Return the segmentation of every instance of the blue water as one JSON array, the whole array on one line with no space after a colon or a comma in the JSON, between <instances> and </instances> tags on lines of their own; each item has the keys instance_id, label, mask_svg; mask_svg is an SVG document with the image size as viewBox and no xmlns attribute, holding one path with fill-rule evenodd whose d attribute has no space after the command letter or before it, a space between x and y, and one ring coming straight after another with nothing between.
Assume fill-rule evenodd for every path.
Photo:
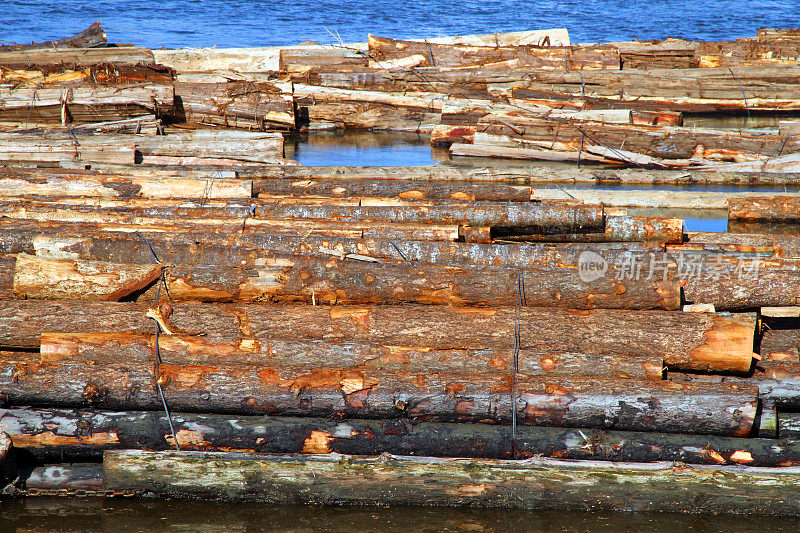
<instances>
[{"instance_id":1,"label":"blue water","mask_svg":"<svg viewBox=\"0 0 800 533\"><path fill-rule=\"evenodd\" d=\"M5 0L0 11L0 39L20 43L53 39L75 34L99 19L112 42L171 48L201 46L261 46L294 44L308 40L320 43L335 43L329 31L347 42L365 41L367 33L403 38L511 31L557 27L568 27L573 42L588 42L675 37L708 40L721 40L754 35L759 27L800 27L800 7L796 0L653 0L646 2L631 0L556 0L552 1L470 0L455 1L413 0L400 2L391 0L354 0L340 1L266 0L199 1L187 0L93 0Z\"/></svg>"}]
</instances>

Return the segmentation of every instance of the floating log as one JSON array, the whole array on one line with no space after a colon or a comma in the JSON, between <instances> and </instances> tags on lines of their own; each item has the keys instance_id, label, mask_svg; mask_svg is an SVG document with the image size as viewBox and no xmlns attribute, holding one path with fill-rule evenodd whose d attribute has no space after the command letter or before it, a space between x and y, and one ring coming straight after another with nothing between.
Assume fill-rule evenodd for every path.
<instances>
[{"instance_id":1,"label":"floating log","mask_svg":"<svg viewBox=\"0 0 800 533\"><path fill-rule=\"evenodd\" d=\"M312 373L322 369L347 370L370 369L416 373L435 372L508 372L514 366L508 349L468 350L438 350L423 346L384 346L376 344L341 343L309 340L285 340L277 338L214 338L180 335L162 335L159 339L159 353L163 361L173 364L196 365L257 365L263 368L286 369L303 369ZM518 354L518 371L529 376L579 377L590 376L625 379L662 380L664 364L660 357L627 355L561 352L537 352L525 349ZM44 361L70 359L97 362L119 360L152 362L156 352L154 335L123 333L43 333L40 348Z\"/></svg>"},{"instance_id":2,"label":"floating log","mask_svg":"<svg viewBox=\"0 0 800 533\"><path fill-rule=\"evenodd\" d=\"M470 267L427 265L394 265L290 255L276 253L262 256L255 268L212 265L171 265L164 273L166 287L172 299L217 302L261 303L287 301L303 301L330 305L354 303L417 303L439 305L513 305L520 298L524 305L584 309L600 308L623 309L678 309L680 305L680 286L673 276L644 280L601 278L584 282L575 268L535 268L523 270L504 267ZM81 260L55 260L19 254L14 271L14 293L18 298L94 299L102 289L97 284L98 277L108 283L114 272L126 273L118 283L126 288L125 295L118 292L123 289L115 285L111 293L116 299L153 284L152 288L138 297L143 300L154 300L159 294L158 284L151 283L161 275L162 265L131 265Z\"/></svg>"},{"instance_id":3,"label":"floating log","mask_svg":"<svg viewBox=\"0 0 800 533\"><path fill-rule=\"evenodd\" d=\"M571 427L596 427L622 430L675 432L745 436L751 432L758 402L758 388L743 384L686 383L595 378L561 378L518 375L516 380L517 402L513 403L510 377L505 373L423 373L382 371L367 369L350 370L326 369L308 371L250 365L172 364L166 361L156 367L154 361L106 359L90 364L79 358L4 354L0 359L0 390L7 405L23 405L155 410L162 405L156 382L160 385L167 403L177 410L226 413L324 417L333 415L361 418L423 418L433 420L491 423L511 421L512 409L516 409L520 424Z\"/></svg>"},{"instance_id":4,"label":"floating log","mask_svg":"<svg viewBox=\"0 0 800 533\"><path fill-rule=\"evenodd\" d=\"M429 306L336 306L332 307L300 305L222 305L175 303L169 321L174 330L216 337L263 337L293 339L301 338L401 346L427 346L439 349L512 349L514 340L514 308L468 308ZM654 311L574 310L524 308L519 313L521 348L533 351L552 351L661 356L668 366L676 369L748 372L753 360L754 322L707 314ZM149 306L135 303L55 301L0 301L0 347L38 349L42 332L95 332L100 331L152 333L154 324L146 315Z\"/></svg>"},{"instance_id":5,"label":"floating log","mask_svg":"<svg viewBox=\"0 0 800 533\"><path fill-rule=\"evenodd\" d=\"M795 221L800 222L800 198L793 196L772 195L764 198L760 196L730 199L728 215L730 219L743 220L772 221Z\"/></svg>"},{"instance_id":6,"label":"floating log","mask_svg":"<svg viewBox=\"0 0 800 533\"><path fill-rule=\"evenodd\" d=\"M585 461L577 462L538 458L521 461L415 458L385 454L378 457L365 457L334 455L300 456L261 456L231 453L110 451L104 454L104 480L106 489L145 491L169 497L253 501L277 503L330 503L458 506L509 507L531 509L605 509L619 511L754 512L795 516L795 496L798 468L765 468L734 466L689 466L663 462L650 464ZM702 497L686 498L687 492Z\"/></svg>"},{"instance_id":7,"label":"floating log","mask_svg":"<svg viewBox=\"0 0 800 533\"><path fill-rule=\"evenodd\" d=\"M105 32L102 30L100 22L95 22L86 29L73 36L56 40L39 43L6 45L0 46L0 51L19 50L52 49L77 48L89 48L107 45L107 38Z\"/></svg>"},{"instance_id":8,"label":"floating log","mask_svg":"<svg viewBox=\"0 0 800 533\"><path fill-rule=\"evenodd\" d=\"M79 463L75 464L55 464L38 466L34 467L24 479L24 488L31 491L42 490L92 490L99 491L103 490L103 472L99 465L92 463Z\"/></svg>"},{"instance_id":9,"label":"floating log","mask_svg":"<svg viewBox=\"0 0 800 533\"><path fill-rule=\"evenodd\" d=\"M616 48L602 45L588 45L557 47L548 47L521 45L511 47L450 44L416 41L406 41L368 35L368 47L371 66L384 69L418 67L460 68L466 67L577 70L601 70L605 69L618 70L620 66L619 56Z\"/></svg>"},{"instance_id":10,"label":"floating log","mask_svg":"<svg viewBox=\"0 0 800 533\"><path fill-rule=\"evenodd\" d=\"M295 130L295 120L291 84L281 83L238 81L231 81L218 83L177 81L174 85L175 89L175 109L170 116L172 120L194 124L258 130Z\"/></svg>"},{"instance_id":11,"label":"floating log","mask_svg":"<svg viewBox=\"0 0 800 533\"><path fill-rule=\"evenodd\" d=\"M511 427L483 424L443 423L397 419L383 420L350 419L336 420L308 418L218 415L195 413L179 413L172 411L171 418L180 450L308 454L331 453L362 455L389 453L417 456L499 458L542 456L555 458L633 462L675 461L692 464L748 464L752 466L794 466L800 461L800 443L763 439L638 432L626 432L581 428L576 429L523 426L517 428L513 454ZM118 449L170 450L176 444L164 413L149 411L122 412L78 409L0 409L0 431L8 432L15 448L43 462L96 460L105 450ZM790 439L789 426L784 426Z\"/></svg>"}]
</instances>

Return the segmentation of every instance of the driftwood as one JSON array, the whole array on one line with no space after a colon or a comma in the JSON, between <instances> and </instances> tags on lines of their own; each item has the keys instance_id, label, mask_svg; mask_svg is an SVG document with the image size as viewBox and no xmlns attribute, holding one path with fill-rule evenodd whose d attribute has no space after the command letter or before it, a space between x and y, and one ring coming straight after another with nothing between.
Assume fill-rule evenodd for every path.
<instances>
[{"instance_id":1,"label":"driftwood","mask_svg":"<svg viewBox=\"0 0 800 533\"><path fill-rule=\"evenodd\" d=\"M692 464L747 464L751 466L792 466L800 462L800 443L783 441L777 450L775 440L704 435L626 432L581 428L577 429L522 426L517 427L514 456L511 427L485 424L443 423L421 421L349 419L345 420L180 413L172 411L171 418L180 450L308 454L331 453L362 455L389 453L417 456L492 458L523 458L538 455L554 458L635 462L674 461ZM0 409L0 431L8 432L15 448L43 462L96 460L105 450L120 449L170 450L175 444L165 414L152 411L116 412L95 409ZM784 424L786 438L792 438L790 426ZM790 412L779 419L788 425Z\"/></svg>"},{"instance_id":2,"label":"driftwood","mask_svg":"<svg viewBox=\"0 0 800 533\"><path fill-rule=\"evenodd\" d=\"M46 353L39 355L5 353L0 359L0 388L8 405L23 405L158 410L162 403L155 384L159 382L167 403L176 410L223 413L326 417L330 415L361 418L422 418L434 420L490 423L511 421L513 409L517 411L519 423L529 425L602 428L642 431L659 431L743 436L751 433L758 402L758 388L744 384L690 383L596 378L564 378L517 375L514 397L509 376L495 373L414 373L364 369L354 370L330 369L306 370L248 365L163 363L155 367L155 361L105 359L89 364L83 359Z\"/></svg>"},{"instance_id":3,"label":"driftwood","mask_svg":"<svg viewBox=\"0 0 800 533\"><path fill-rule=\"evenodd\" d=\"M427 346L439 349L513 349L514 308L456 308L432 306L337 306L279 305L271 306L174 303L169 322L175 330L214 337L264 337L289 339L306 338L340 342L375 343L399 346ZM754 322L706 314L651 311L646 312L602 310L587 311L523 308L520 312L520 347L525 350L647 355L661 357L671 368L747 372L753 361ZM39 349L42 332L96 332L100 331L153 333L153 321L145 316L149 306L133 303L50 301L0 301L0 347Z\"/></svg>"},{"instance_id":4,"label":"driftwood","mask_svg":"<svg viewBox=\"0 0 800 533\"><path fill-rule=\"evenodd\" d=\"M134 47L110 47L108 48L67 49L56 50L50 49L23 50L17 51L0 51L0 66L4 69L24 69L40 67L58 67L63 68L67 64L70 68L79 67L86 67L103 64L109 64L113 66L154 65L155 62L152 51L146 48Z\"/></svg>"},{"instance_id":5,"label":"driftwood","mask_svg":"<svg viewBox=\"0 0 800 533\"><path fill-rule=\"evenodd\" d=\"M797 468L764 468L733 466L689 466L662 462L649 464L583 461L579 462L535 458L519 461L418 458L388 455L365 457L333 455L303 456L263 456L229 453L110 451L104 455L104 485L108 489L150 491L163 496L287 503L414 504L461 506L568 509L649 510L695 512L754 512L794 516L796 511L794 494L799 474ZM699 497L686 498L687 492ZM765 508L765 497L771 503Z\"/></svg>"},{"instance_id":6,"label":"driftwood","mask_svg":"<svg viewBox=\"0 0 800 533\"><path fill-rule=\"evenodd\" d=\"M107 45L107 38L105 32L102 30L100 22L95 22L88 28L73 36L52 41L47 41L40 43L6 45L0 46L0 51L17 50L52 49L75 48L89 48Z\"/></svg>"}]
</instances>

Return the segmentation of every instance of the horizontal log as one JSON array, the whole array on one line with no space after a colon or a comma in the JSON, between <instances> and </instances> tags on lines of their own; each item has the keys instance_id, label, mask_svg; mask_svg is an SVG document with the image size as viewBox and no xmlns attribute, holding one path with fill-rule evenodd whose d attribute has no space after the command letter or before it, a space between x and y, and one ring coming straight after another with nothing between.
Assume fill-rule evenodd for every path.
<instances>
[{"instance_id":1,"label":"horizontal log","mask_svg":"<svg viewBox=\"0 0 800 533\"><path fill-rule=\"evenodd\" d=\"M764 234L747 234L727 233L705 232L687 232L686 236L689 243L704 243L714 245L755 246L771 247L776 257L796 258L800 257L800 238L796 235Z\"/></svg>"},{"instance_id":2,"label":"horizontal log","mask_svg":"<svg viewBox=\"0 0 800 533\"><path fill-rule=\"evenodd\" d=\"M777 419L778 417L778 434L779 438L795 441L800 437L800 414L793 412L778 412Z\"/></svg>"},{"instance_id":3,"label":"horizontal log","mask_svg":"<svg viewBox=\"0 0 800 533\"><path fill-rule=\"evenodd\" d=\"M368 40L369 57L373 66L380 68L392 68L400 64L405 68L412 67L430 67L434 66L446 68L463 67L484 67L562 69L577 70L607 69L618 70L620 65L618 52L615 48L601 45L589 45L558 47L548 47L520 45L512 47L484 46L407 41L369 35Z\"/></svg>"},{"instance_id":4,"label":"horizontal log","mask_svg":"<svg viewBox=\"0 0 800 533\"><path fill-rule=\"evenodd\" d=\"M123 176L107 176L86 172L63 173L59 172L27 171L16 169L12 171L0 173L0 196L7 197L34 196L68 196L122 198L204 198L209 199L232 198L250 198L252 194L252 184L249 180L223 179L205 180L181 178L163 179L135 178Z\"/></svg>"},{"instance_id":5,"label":"horizontal log","mask_svg":"<svg viewBox=\"0 0 800 533\"><path fill-rule=\"evenodd\" d=\"M257 365L261 367L279 369L288 368L312 371L323 369L348 370L371 369L419 373L430 372L456 372L467 373L471 371L497 372L508 371L514 366L508 349L468 350L438 350L424 346L384 346L376 344L338 343L325 341L287 340L272 338L238 338L234 339L173 335L159 337L159 353L162 360L173 364L234 365ZM518 371L526 375L569 377L592 376L623 379L662 380L664 365L662 357L626 355L560 352L538 352L525 349L517 353ZM152 335L125 333L46 333L42 334L40 350L44 360L51 361L66 359L98 362L121 360L151 362L156 355L156 338Z\"/></svg>"},{"instance_id":6,"label":"horizontal log","mask_svg":"<svg viewBox=\"0 0 800 533\"><path fill-rule=\"evenodd\" d=\"M729 512L754 512L795 516L794 490L798 477L798 468L766 468L731 466L688 466L669 463L608 463L589 461L575 462L537 458L518 461L418 458L388 455L364 457L334 455L304 456L259 456L244 454L177 452L109 451L104 456L104 478L106 489L150 491L163 496L282 503L419 504L445 506L509 507L531 509L597 509L638 511ZM687 498L687 493L698 497Z\"/></svg>"},{"instance_id":7,"label":"horizontal log","mask_svg":"<svg viewBox=\"0 0 800 533\"><path fill-rule=\"evenodd\" d=\"M514 308L456 308L433 306L337 306L331 307L300 305L222 305L175 303L168 323L173 331L212 337L263 337L293 339L305 338L340 342L375 343L399 346L427 346L439 349L512 349L514 342ZM520 348L528 350L659 356L672 368L684 369L747 372L752 364L754 322L706 314L653 311L642 312L603 310L586 311L522 308L520 312ZM135 303L0 300L0 347L38 349L42 332L112 332L153 333L153 322L146 315L149 306Z\"/></svg>"},{"instance_id":8,"label":"horizontal log","mask_svg":"<svg viewBox=\"0 0 800 533\"><path fill-rule=\"evenodd\" d=\"M584 281L576 268L534 268L522 270L505 267L480 267L429 265L395 265L274 253L262 255L255 268L211 265L172 265L163 273L166 286L171 299L216 302L258 303L302 301L332 305L340 304L415 303L438 305L513 305L520 297L524 305L584 309L602 308L621 309L678 309L680 305L680 285L673 275L650 279L616 279L605 277ZM160 285L154 282L161 273L162 265L134 265L70 259L56 260L20 254L14 268L14 293L18 298L91 299L98 297L117 299L148 286L152 287L138 297L143 300L155 300L160 293ZM116 284L111 276L114 272L126 273ZM103 293L101 278L111 286Z\"/></svg>"},{"instance_id":9,"label":"horizontal log","mask_svg":"<svg viewBox=\"0 0 800 533\"><path fill-rule=\"evenodd\" d=\"M502 458L541 456L556 458L632 462L675 461L692 464L748 464L752 466L791 466L800 461L800 443L783 441L778 445L774 439L722 437L708 435L626 432L581 428L576 429L529 426L517 426L515 443L516 455L512 450L512 432L509 426L418 421L353 419L335 420L308 418L221 415L173 412L170 416L180 450L308 454L331 453L360 455L399 454L416 456ZM97 460L105 450L125 449L169 450L176 445L164 413L149 411L122 412L78 409L0 409L0 430L8 433L16 449L43 462Z\"/></svg>"},{"instance_id":10,"label":"horizontal log","mask_svg":"<svg viewBox=\"0 0 800 533\"><path fill-rule=\"evenodd\" d=\"M442 421L459 421L489 423L510 422L515 409L520 424L571 427L590 427L642 431L657 431L744 436L751 432L758 402L758 389L748 384L686 383L597 378L561 378L518 375L513 393L508 373L415 373L362 369L354 370L322 369L309 371L250 365L173 364L168 362L99 360L90 365L81 359L6 353L0 359L0 390L7 405L157 410L162 407L158 383L169 406L180 411L325 417L330 415L361 418L419 418Z\"/></svg>"},{"instance_id":11,"label":"horizontal log","mask_svg":"<svg viewBox=\"0 0 800 533\"><path fill-rule=\"evenodd\" d=\"M458 184L444 182L416 183L404 181L375 180L363 179L356 180L324 179L287 180L265 179L253 181L253 194L258 197L266 198L295 197L299 198L316 196L327 197L397 198L403 200L418 200L441 199L445 200L526 202L531 200L531 188L523 186L483 184L480 185Z\"/></svg>"},{"instance_id":12,"label":"horizontal log","mask_svg":"<svg viewBox=\"0 0 800 533\"><path fill-rule=\"evenodd\" d=\"M775 329L769 329L762 334L760 345L760 353L762 357L767 360L793 362L800 363L800 330L792 329L787 330Z\"/></svg>"},{"instance_id":13,"label":"horizontal log","mask_svg":"<svg viewBox=\"0 0 800 533\"><path fill-rule=\"evenodd\" d=\"M38 466L33 468L28 475L23 478L25 490L60 490L77 491L81 490L98 491L103 490L103 471L96 463L78 463L76 464L55 464Z\"/></svg>"},{"instance_id":14,"label":"horizontal log","mask_svg":"<svg viewBox=\"0 0 800 533\"><path fill-rule=\"evenodd\" d=\"M545 234L541 232L535 232L536 228L499 228L492 234L498 239L516 241L547 242L635 242L639 241L646 242L650 241L670 243L683 243L683 220L676 218L640 217L610 215L605 217L605 228L603 232Z\"/></svg>"},{"instance_id":15,"label":"horizontal log","mask_svg":"<svg viewBox=\"0 0 800 533\"><path fill-rule=\"evenodd\" d=\"M152 51L146 48L136 47L110 47L108 48L69 49L54 50L50 49L10 51L0 51L0 67L7 69L15 69L35 67L54 67L67 65L71 67L86 67L106 63L116 66L143 64L155 64Z\"/></svg>"},{"instance_id":16,"label":"horizontal log","mask_svg":"<svg viewBox=\"0 0 800 533\"><path fill-rule=\"evenodd\" d=\"M767 197L732 198L729 202L729 208L728 215L730 219L745 220L784 221L800 221L800 199L793 196L783 196L776 195Z\"/></svg>"},{"instance_id":17,"label":"horizontal log","mask_svg":"<svg viewBox=\"0 0 800 533\"><path fill-rule=\"evenodd\" d=\"M117 301L150 285L161 277L163 267L159 265L140 265L90 261L51 260L25 254L18 254L14 265L13 286L14 296L21 298L36 298L98 300Z\"/></svg>"}]
</instances>

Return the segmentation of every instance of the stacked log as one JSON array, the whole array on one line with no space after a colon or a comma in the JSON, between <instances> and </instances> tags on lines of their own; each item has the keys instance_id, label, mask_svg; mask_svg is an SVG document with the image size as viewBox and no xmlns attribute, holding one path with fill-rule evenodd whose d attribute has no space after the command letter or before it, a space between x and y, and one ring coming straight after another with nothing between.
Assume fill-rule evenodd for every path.
<instances>
[{"instance_id":1,"label":"stacked log","mask_svg":"<svg viewBox=\"0 0 800 533\"><path fill-rule=\"evenodd\" d=\"M788 502L800 451L792 438L800 405L795 321L759 308L798 305L799 240L790 236L684 232L684 219L646 208L727 209L731 220L795 223L795 195L722 193L698 199L682 195L531 189L536 182L742 183L754 177L736 172L707 172L714 161L757 165L796 155L795 140L770 133L717 131L682 127L683 112L767 107L797 102L762 83L767 78L788 86L797 68L784 34L728 43L619 43L572 46L561 32L408 42L372 36L366 46L226 52L193 59L177 72L156 63L192 54L147 53L130 47L91 48L79 61L73 46L95 43L98 29L33 53L38 63L20 63L19 50L0 51L13 97L29 96L41 106L6 105L4 117L20 126L0 135L0 159L12 162L0 175L0 447L4 431L17 451L13 475L1 474L10 491L66 489L267 501L327 501L504 505L549 505L552 478L568 481L566 505L608 504L609 478L634 509L698 510L674 495L687 488L720 502L718 510L753 510L752 483L772 486L769 495ZM426 131L451 148L499 146L509 154L663 169L657 170L476 170L441 166L411 169L290 167L279 131L326 126ZM108 93L102 123L81 116L81 90L97 98ZM135 97L129 92L164 91L164 101ZM283 476L279 484L259 482L267 471ZM96 462L58 470L64 459ZM644 480L657 488L657 498L639 489ZM522 486L536 489L523 499L512 497ZM754 178L789 184L789 175ZM430 492L430 478L451 490Z\"/></svg>"}]
</instances>

